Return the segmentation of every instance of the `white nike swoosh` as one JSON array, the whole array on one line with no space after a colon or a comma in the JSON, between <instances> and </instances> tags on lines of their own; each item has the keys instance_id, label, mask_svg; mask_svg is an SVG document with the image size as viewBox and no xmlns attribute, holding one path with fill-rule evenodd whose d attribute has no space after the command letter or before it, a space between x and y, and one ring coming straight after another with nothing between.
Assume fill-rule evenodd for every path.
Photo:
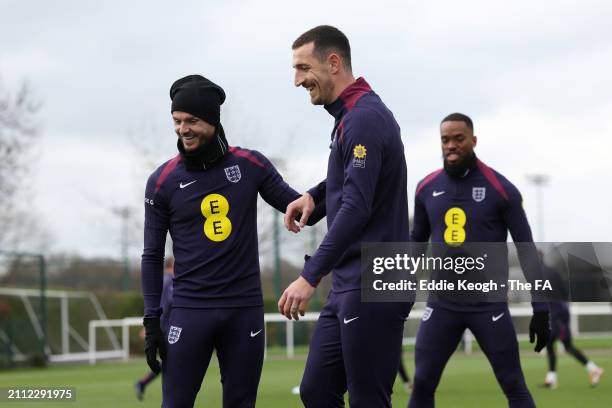
<instances>
[{"instance_id":1,"label":"white nike swoosh","mask_svg":"<svg viewBox=\"0 0 612 408\"><path fill-rule=\"evenodd\" d=\"M496 316L492 316L492 321L495 322L501 318L505 313L501 313L500 315Z\"/></svg>"},{"instance_id":2,"label":"white nike swoosh","mask_svg":"<svg viewBox=\"0 0 612 408\"><path fill-rule=\"evenodd\" d=\"M254 333L251 330L250 336L253 337L257 336L260 332L262 332L263 329L260 329L260 330Z\"/></svg>"},{"instance_id":3,"label":"white nike swoosh","mask_svg":"<svg viewBox=\"0 0 612 408\"><path fill-rule=\"evenodd\" d=\"M193 180L195 181L192 181L188 183L184 184L181 182L179 186L182 189L196 182L198 180Z\"/></svg>"},{"instance_id":4,"label":"white nike swoosh","mask_svg":"<svg viewBox=\"0 0 612 408\"><path fill-rule=\"evenodd\" d=\"M346 320L348 319L344 318L343 322L344 320L344 324L347 324L359 318L360 317L356 317Z\"/></svg>"},{"instance_id":5,"label":"white nike swoosh","mask_svg":"<svg viewBox=\"0 0 612 408\"><path fill-rule=\"evenodd\" d=\"M436 197L441 195L445 193L445 191L439 191L441 192L433 191L432 195L434 196L432 197Z\"/></svg>"}]
</instances>

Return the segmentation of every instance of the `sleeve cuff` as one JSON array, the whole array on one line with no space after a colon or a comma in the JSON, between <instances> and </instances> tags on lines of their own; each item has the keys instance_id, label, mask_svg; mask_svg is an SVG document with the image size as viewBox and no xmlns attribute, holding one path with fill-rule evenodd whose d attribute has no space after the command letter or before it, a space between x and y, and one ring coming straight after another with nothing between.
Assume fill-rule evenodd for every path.
<instances>
[{"instance_id":1,"label":"sleeve cuff","mask_svg":"<svg viewBox=\"0 0 612 408\"><path fill-rule=\"evenodd\" d=\"M318 285L321 279L320 277L317 277L317 275L314 271L309 261L311 257L307 255L305 255L304 260L305 262L303 270L301 274L302 277L312 286L316 288Z\"/></svg>"},{"instance_id":2,"label":"sleeve cuff","mask_svg":"<svg viewBox=\"0 0 612 408\"><path fill-rule=\"evenodd\" d=\"M154 308L146 310L145 311L144 317L147 318L160 318L162 313L162 311L161 307L156 307L158 308Z\"/></svg>"},{"instance_id":3,"label":"sleeve cuff","mask_svg":"<svg viewBox=\"0 0 612 408\"><path fill-rule=\"evenodd\" d=\"M322 196L321 198L322 193L318 186L317 186L307 190L307 193L311 195L316 205L320 203Z\"/></svg>"},{"instance_id":4,"label":"sleeve cuff","mask_svg":"<svg viewBox=\"0 0 612 408\"><path fill-rule=\"evenodd\" d=\"M549 304L546 302L531 302L533 311L534 313L541 312L548 312L550 311Z\"/></svg>"}]
</instances>

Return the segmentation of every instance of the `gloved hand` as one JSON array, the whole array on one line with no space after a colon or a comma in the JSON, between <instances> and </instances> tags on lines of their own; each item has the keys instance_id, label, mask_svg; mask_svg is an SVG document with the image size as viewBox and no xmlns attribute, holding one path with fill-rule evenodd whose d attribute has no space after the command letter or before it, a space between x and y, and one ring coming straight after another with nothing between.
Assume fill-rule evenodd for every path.
<instances>
[{"instance_id":1,"label":"gloved hand","mask_svg":"<svg viewBox=\"0 0 612 408\"><path fill-rule=\"evenodd\" d=\"M157 359L158 351L162 362L166 357L166 350L165 337L163 331L161 330L160 319L155 317L148 318L144 318L143 323L145 330L145 351L147 364L154 373L158 374L161 370L160 362Z\"/></svg>"},{"instance_id":2,"label":"gloved hand","mask_svg":"<svg viewBox=\"0 0 612 408\"><path fill-rule=\"evenodd\" d=\"M547 344L549 340L551 331L548 311L543 311L541 312L534 312L529 327L529 337L530 343L534 343L537 335L537 341L534 350L539 353Z\"/></svg>"}]
</instances>

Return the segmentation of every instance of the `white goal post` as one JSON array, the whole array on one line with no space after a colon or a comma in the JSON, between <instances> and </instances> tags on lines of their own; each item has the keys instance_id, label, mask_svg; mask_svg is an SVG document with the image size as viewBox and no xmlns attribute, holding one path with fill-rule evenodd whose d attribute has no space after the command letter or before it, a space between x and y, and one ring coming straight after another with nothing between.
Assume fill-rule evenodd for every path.
<instances>
[{"instance_id":1,"label":"white goal post","mask_svg":"<svg viewBox=\"0 0 612 408\"><path fill-rule=\"evenodd\" d=\"M53 350L47 345L45 351L51 362L85 361L88 357L90 348L88 339L83 338L85 334L76 331L71 323L69 309L70 299L83 299L89 302L93 313L98 319L105 321L107 317L99 301L94 293L86 291L54 290L46 290L44 294L47 301L58 301L60 313L59 320L60 328L60 350ZM41 341L43 337L43 331L41 322L30 299L40 299L41 291L37 289L14 288L0 287L0 295L20 300L26 313L35 335ZM16 361L26 361L26 353L13 344L11 344L11 350ZM115 349L122 348L112 329L107 328L106 333L110 342ZM4 342L11 343L7 333L0 330L0 337ZM71 338L78 345L79 351L71 350L70 345Z\"/></svg>"},{"instance_id":2,"label":"white goal post","mask_svg":"<svg viewBox=\"0 0 612 408\"><path fill-rule=\"evenodd\" d=\"M129 328L135 326L142 327L142 317L129 317L115 320L93 320L89 322L89 363L93 364L102 359L122 359L127 361L129 357ZM310 322L318 320L319 312L308 312L297 321L289 320L279 313L264 313L264 323L284 323L286 340L286 358L295 358L294 326L303 322ZM612 305L605 303L593 303L587 304L570 304L572 332L576 335L580 335L579 316L591 316L612 315ZM104 328L108 330L113 327L121 327L121 346L113 350L97 351L96 346L96 333L99 328ZM528 317L532 315L532 309L530 304L515 304L509 307L512 317ZM464 335L464 351L469 354L472 350L473 335L467 329ZM416 308L411 311L408 320L419 320L423 317L424 309ZM404 344L414 344L415 337L405 337ZM596 334L588 333L588 335L611 335L611 332L601 332ZM518 338L523 339L528 336L519 333Z\"/></svg>"}]
</instances>

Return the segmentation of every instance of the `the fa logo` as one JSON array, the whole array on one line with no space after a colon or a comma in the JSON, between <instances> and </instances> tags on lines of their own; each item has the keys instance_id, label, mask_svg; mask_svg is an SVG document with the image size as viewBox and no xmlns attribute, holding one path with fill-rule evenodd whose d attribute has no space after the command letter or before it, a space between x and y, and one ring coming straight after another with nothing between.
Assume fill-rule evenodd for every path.
<instances>
[{"instance_id":1,"label":"the fa logo","mask_svg":"<svg viewBox=\"0 0 612 408\"><path fill-rule=\"evenodd\" d=\"M235 183L239 182L241 178L241 172L238 165L235 165L224 169L227 178L230 182Z\"/></svg>"},{"instance_id":2,"label":"the fa logo","mask_svg":"<svg viewBox=\"0 0 612 408\"><path fill-rule=\"evenodd\" d=\"M179 340L182 329L182 328L174 326L170 326L168 336L168 342L169 344L173 344L177 342Z\"/></svg>"},{"instance_id":3,"label":"the fa logo","mask_svg":"<svg viewBox=\"0 0 612 408\"><path fill-rule=\"evenodd\" d=\"M549 280L535 280L535 289L538 290L547 290L552 291L552 286Z\"/></svg>"},{"instance_id":4,"label":"the fa logo","mask_svg":"<svg viewBox=\"0 0 612 408\"><path fill-rule=\"evenodd\" d=\"M474 201L479 202L483 201L485 199L486 193L486 187L473 187L472 194Z\"/></svg>"},{"instance_id":5,"label":"the fa logo","mask_svg":"<svg viewBox=\"0 0 612 408\"><path fill-rule=\"evenodd\" d=\"M430 318L433 311L433 308L429 307L425 307L422 319L422 321L426 321Z\"/></svg>"}]
</instances>

